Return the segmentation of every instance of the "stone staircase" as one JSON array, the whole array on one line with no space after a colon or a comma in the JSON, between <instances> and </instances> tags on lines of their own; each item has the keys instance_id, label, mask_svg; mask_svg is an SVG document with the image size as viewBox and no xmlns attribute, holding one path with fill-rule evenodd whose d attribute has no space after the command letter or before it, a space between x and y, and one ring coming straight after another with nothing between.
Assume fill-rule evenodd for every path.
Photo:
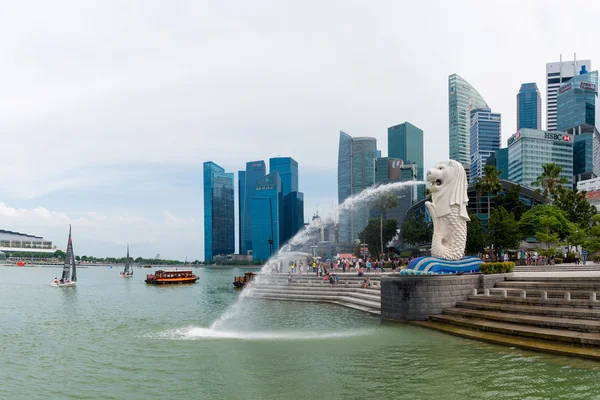
<instances>
[{"instance_id":1,"label":"stone staircase","mask_svg":"<svg viewBox=\"0 0 600 400\"><path fill-rule=\"evenodd\" d=\"M519 273L522 272L579 272L596 271L600 271L600 264L596 264L592 262L587 262L585 265L581 264L577 265L573 264L566 264L544 265L519 265L515 266L514 271Z\"/></svg>"},{"instance_id":2,"label":"stone staircase","mask_svg":"<svg viewBox=\"0 0 600 400\"><path fill-rule=\"evenodd\" d=\"M538 350L591 358L600 359L600 302L596 296L600 289L600 276L573 276L569 277L551 276L536 277L512 276L501 282L496 283L494 288L482 291L474 289L474 293L465 301L458 302L455 307L444 309L442 315L431 315L429 321L416 324L459 335ZM599 348L591 348L586 346L598 346Z\"/></svg>"},{"instance_id":3,"label":"stone staircase","mask_svg":"<svg viewBox=\"0 0 600 400\"><path fill-rule=\"evenodd\" d=\"M259 277L247 294L252 298L256 298L272 300L318 302L332 303L366 312L370 314L380 315L381 303L381 275L375 274L366 274L371 280L371 287L364 289L360 287L364 278L360 278L354 274L342 274L337 274L340 279L338 283L332 287L323 278L313 275L293 275L293 284L289 286L287 280L287 274L275 274Z\"/></svg>"}]
</instances>

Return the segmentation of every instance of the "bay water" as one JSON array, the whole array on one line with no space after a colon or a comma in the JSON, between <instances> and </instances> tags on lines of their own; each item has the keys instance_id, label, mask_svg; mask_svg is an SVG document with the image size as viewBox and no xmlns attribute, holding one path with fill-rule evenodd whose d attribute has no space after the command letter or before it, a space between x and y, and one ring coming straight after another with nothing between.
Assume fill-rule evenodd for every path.
<instances>
[{"instance_id":1,"label":"bay water","mask_svg":"<svg viewBox=\"0 0 600 400\"><path fill-rule=\"evenodd\" d=\"M378 317L333 305L244 299L241 312L216 331L209 328L236 300L240 292L233 288L232 279L247 270L202 268L193 270L200 278L197 284L159 287L145 284L144 277L151 269L135 269L133 279L120 278L118 268L94 267L79 270L77 287L57 288L51 286L52 279L60 274L60 267L0 267L0 399L405 399L600 399L600 363L536 353L468 340L404 324L381 322Z\"/></svg>"}]
</instances>

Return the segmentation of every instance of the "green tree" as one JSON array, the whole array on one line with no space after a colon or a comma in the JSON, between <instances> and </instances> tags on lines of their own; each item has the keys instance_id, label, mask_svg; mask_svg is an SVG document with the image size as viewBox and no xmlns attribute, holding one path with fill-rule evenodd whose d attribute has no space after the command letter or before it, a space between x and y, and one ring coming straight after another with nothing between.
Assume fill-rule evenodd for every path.
<instances>
[{"instance_id":1,"label":"green tree","mask_svg":"<svg viewBox=\"0 0 600 400\"><path fill-rule=\"evenodd\" d=\"M521 238L521 233L519 227L519 225L512 214L502 207L500 207L493 210L488 221L487 228L487 240L489 244L493 246L494 250L498 253L502 250L514 249L518 246Z\"/></svg>"},{"instance_id":2,"label":"green tree","mask_svg":"<svg viewBox=\"0 0 600 400\"><path fill-rule=\"evenodd\" d=\"M541 255L548 257L552 256L556 253L556 249L553 245L560 240L558 233L557 233L561 226L561 225L556 216L550 215L544 215L540 217L540 223L542 230L536 233L536 240L546 246L538 249Z\"/></svg>"},{"instance_id":3,"label":"green tree","mask_svg":"<svg viewBox=\"0 0 600 400\"><path fill-rule=\"evenodd\" d=\"M361 244L357 244L354 250L354 251L353 255L357 258L361 258L362 257L361 252Z\"/></svg>"},{"instance_id":4,"label":"green tree","mask_svg":"<svg viewBox=\"0 0 600 400\"><path fill-rule=\"evenodd\" d=\"M585 246L590 253L594 254L600 251L600 213L592 217L590 222L590 226L588 230L588 238L585 242Z\"/></svg>"},{"instance_id":5,"label":"green tree","mask_svg":"<svg viewBox=\"0 0 600 400\"><path fill-rule=\"evenodd\" d=\"M571 247L575 247L582 246L586 243L587 238L586 231L582 229L575 229L567 238L567 243L569 247L569 251L571 251Z\"/></svg>"},{"instance_id":6,"label":"green tree","mask_svg":"<svg viewBox=\"0 0 600 400\"><path fill-rule=\"evenodd\" d=\"M386 244L389 240L384 242L383 237L383 221L385 217L385 213L387 209L398 207L398 196L392 193L390 194L384 194L380 196L375 200L374 204L374 208L379 211L380 229L380 251L382 256L385 253L383 248L385 242Z\"/></svg>"},{"instance_id":7,"label":"green tree","mask_svg":"<svg viewBox=\"0 0 600 400\"><path fill-rule=\"evenodd\" d=\"M545 196L554 199L557 192L562 186L564 184L568 183L568 179L560 176L562 169L563 168L554 163L542 164L542 172L532 184L535 187L539 187L538 191L542 193Z\"/></svg>"},{"instance_id":8,"label":"green tree","mask_svg":"<svg viewBox=\"0 0 600 400\"><path fill-rule=\"evenodd\" d=\"M541 204L543 205L538 205L527 211L521 218L519 225L524 238L531 237L531 238L536 237L538 232L544 232L545 227L542 222L541 218L545 216L554 216L559 224L559 228L555 231L558 235L560 241L564 240L574 231L574 226L567 218L563 210L550 204Z\"/></svg>"},{"instance_id":9,"label":"green tree","mask_svg":"<svg viewBox=\"0 0 600 400\"><path fill-rule=\"evenodd\" d=\"M488 213L489 217L491 210L491 196L497 194L502 190L502 186L500 180L499 175L503 171L498 171L495 166L489 165L484 166L484 176L475 178L474 186L476 190L479 194L483 194L487 195Z\"/></svg>"},{"instance_id":10,"label":"green tree","mask_svg":"<svg viewBox=\"0 0 600 400\"><path fill-rule=\"evenodd\" d=\"M387 243L395 236L397 228L397 221L394 219L385 220L383 224L383 236L380 236L379 227L380 223L380 219L370 219L366 227L358 234L361 243L365 243L368 245L371 255L377 258L382 254L379 249L383 247L383 243Z\"/></svg>"},{"instance_id":11,"label":"green tree","mask_svg":"<svg viewBox=\"0 0 600 400\"><path fill-rule=\"evenodd\" d=\"M517 184L512 186L501 194L494 197L494 208L502 207L511 212L514 216L515 220L519 221L521 217L528 209L520 198L521 186Z\"/></svg>"},{"instance_id":12,"label":"green tree","mask_svg":"<svg viewBox=\"0 0 600 400\"><path fill-rule=\"evenodd\" d=\"M467 230L466 253L469 254L475 255L484 250L486 245L485 236L485 232L482 224L479 218L474 214L469 214L470 220L467 224Z\"/></svg>"},{"instance_id":13,"label":"green tree","mask_svg":"<svg viewBox=\"0 0 600 400\"><path fill-rule=\"evenodd\" d=\"M564 211L569 221L575 223L579 227L583 229L588 228L590 220L597 212L596 207L590 204L587 200L585 191L572 190L564 188L559 188L556 193L553 205Z\"/></svg>"},{"instance_id":14,"label":"green tree","mask_svg":"<svg viewBox=\"0 0 600 400\"><path fill-rule=\"evenodd\" d=\"M81 261L81 257L80 256L76 256L75 259L77 261Z\"/></svg>"},{"instance_id":15,"label":"green tree","mask_svg":"<svg viewBox=\"0 0 600 400\"><path fill-rule=\"evenodd\" d=\"M66 253L61 250L56 250L53 254L54 257L60 259L64 259L66 255Z\"/></svg>"},{"instance_id":16,"label":"green tree","mask_svg":"<svg viewBox=\"0 0 600 400\"><path fill-rule=\"evenodd\" d=\"M415 213L410 215L408 220L402 225L401 232L402 237L405 243L409 243L415 245L422 243L427 243L431 242L433 231L432 224L425 222L425 216L422 212L418 218Z\"/></svg>"}]
</instances>

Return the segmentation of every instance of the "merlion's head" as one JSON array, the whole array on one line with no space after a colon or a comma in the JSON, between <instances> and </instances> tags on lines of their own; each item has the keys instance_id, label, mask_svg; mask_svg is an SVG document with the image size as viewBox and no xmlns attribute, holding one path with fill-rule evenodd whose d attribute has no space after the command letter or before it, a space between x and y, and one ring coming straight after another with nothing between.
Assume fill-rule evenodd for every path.
<instances>
[{"instance_id":1,"label":"merlion's head","mask_svg":"<svg viewBox=\"0 0 600 400\"><path fill-rule=\"evenodd\" d=\"M430 190L432 194L432 200L436 208L436 215L440 217L451 213L450 206L455 205L460 205L460 216L466 220L469 220L468 214L466 208L468 201L466 174L462 165L454 160L450 160L438 163L435 167L427 171L426 178L431 184Z\"/></svg>"}]
</instances>

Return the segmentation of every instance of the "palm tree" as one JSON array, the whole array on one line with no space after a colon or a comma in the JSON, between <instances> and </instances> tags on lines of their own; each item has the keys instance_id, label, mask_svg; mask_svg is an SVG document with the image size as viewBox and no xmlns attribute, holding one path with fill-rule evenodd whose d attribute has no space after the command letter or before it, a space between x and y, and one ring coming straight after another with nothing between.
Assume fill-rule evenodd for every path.
<instances>
[{"instance_id":1,"label":"palm tree","mask_svg":"<svg viewBox=\"0 0 600 400\"><path fill-rule=\"evenodd\" d=\"M542 165L542 172L532 184L532 186L538 187L542 189L542 193L545 197L549 197L554 198L557 192L562 186L564 184L568 183L568 179L559 175L563 168L554 163L549 163ZM538 188L538 193L540 190Z\"/></svg>"},{"instance_id":2,"label":"palm tree","mask_svg":"<svg viewBox=\"0 0 600 400\"><path fill-rule=\"evenodd\" d=\"M491 195L495 195L502 190L502 185L499 177L502 172L497 170L495 166L491 165L486 165L484 168L484 177L477 177L476 176L474 186L479 194L487 194L488 213L487 214L489 218L491 211Z\"/></svg>"},{"instance_id":3,"label":"palm tree","mask_svg":"<svg viewBox=\"0 0 600 400\"><path fill-rule=\"evenodd\" d=\"M382 258L384 253L383 250L383 219L386 209L398 207L398 194L384 194L375 200L374 204L374 208L378 209L380 214L380 232L381 254Z\"/></svg>"}]
</instances>

